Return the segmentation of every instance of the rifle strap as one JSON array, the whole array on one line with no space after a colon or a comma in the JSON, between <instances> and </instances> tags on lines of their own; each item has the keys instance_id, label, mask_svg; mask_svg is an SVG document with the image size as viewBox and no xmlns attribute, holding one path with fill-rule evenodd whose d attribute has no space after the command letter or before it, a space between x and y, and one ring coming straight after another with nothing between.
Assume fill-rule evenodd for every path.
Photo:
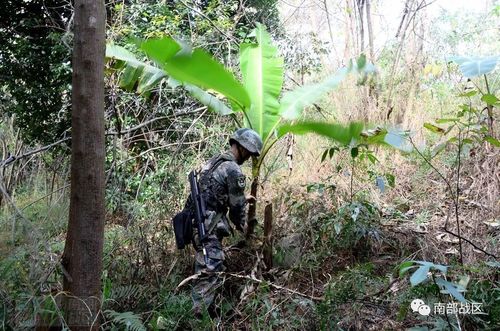
<instances>
[{"instance_id":1,"label":"rifle strap","mask_svg":"<svg viewBox=\"0 0 500 331\"><path fill-rule=\"evenodd\" d=\"M223 154L214 162L214 164L209 168L208 173L211 177L212 174L223 162L230 161L230 159L225 158Z\"/></svg>"}]
</instances>

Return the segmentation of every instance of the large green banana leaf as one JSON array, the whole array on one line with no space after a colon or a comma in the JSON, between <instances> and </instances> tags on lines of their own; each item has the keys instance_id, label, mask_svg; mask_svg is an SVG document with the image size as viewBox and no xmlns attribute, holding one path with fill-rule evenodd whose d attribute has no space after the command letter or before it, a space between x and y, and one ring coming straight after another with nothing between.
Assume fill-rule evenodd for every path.
<instances>
[{"instance_id":1,"label":"large green banana leaf","mask_svg":"<svg viewBox=\"0 0 500 331\"><path fill-rule=\"evenodd\" d=\"M287 133L301 134L314 133L326 137L346 146L353 144L354 146L361 138L361 134L364 127L363 123L357 122L352 122L347 127L340 124L332 123L309 121L297 123L294 124L288 123L281 126L278 130L278 135L281 136Z\"/></svg>"},{"instance_id":2,"label":"large green banana leaf","mask_svg":"<svg viewBox=\"0 0 500 331\"><path fill-rule=\"evenodd\" d=\"M328 138L344 146L349 146L353 147L359 145L382 145L389 146L404 152L410 152L412 149L408 142L408 132L402 131L395 129L389 129L380 127L363 131L365 125L360 122L352 122L345 126L335 123L330 123L310 121L295 123L287 123L279 127L277 135L281 136L287 133L301 134L314 133Z\"/></svg>"},{"instance_id":3,"label":"large green banana leaf","mask_svg":"<svg viewBox=\"0 0 500 331\"><path fill-rule=\"evenodd\" d=\"M109 60L115 60L114 69L121 70L119 83L121 88L130 91L136 90L140 94L147 96L150 94L151 90L157 86L162 79L166 77L165 71L137 59L133 53L122 47L112 44L108 44L106 48L106 58Z\"/></svg>"},{"instance_id":4,"label":"large green banana leaf","mask_svg":"<svg viewBox=\"0 0 500 331\"><path fill-rule=\"evenodd\" d=\"M115 59L114 69L121 70L120 83L120 87L130 91L135 91L140 94L148 96L153 88L155 88L163 79L167 78L167 72L164 70L137 59L134 54L122 47L112 44L108 44L106 48L106 56L108 60ZM195 98L211 110L223 115L231 114L232 110L221 101L213 95L203 90L198 87L185 82L179 82L173 79L166 79L167 83L174 88L181 85ZM170 37L156 40L148 40L141 45L141 49L147 52L148 56L158 63L166 62L177 52L181 49ZM163 53L161 49L165 50Z\"/></svg>"},{"instance_id":5,"label":"large green banana leaf","mask_svg":"<svg viewBox=\"0 0 500 331\"><path fill-rule=\"evenodd\" d=\"M200 49L196 49L191 52L180 52L164 63L162 67L170 76L179 81L193 85L204 89L216 91L235 102L240 108L245 109L250 108L250 99L247 92L240 82L236 79L232 73L225 69L223 65L214 59L211 55Z\"/></svg>"},{"instance_id":6,"label":"large green banana leaf","mask_svg":"<svg viewBox=\"0 0 500 331\"><path fill-rule=\"evenodd\" d=\"M252 34L256 39L257 43L246 43L241 45L240 50L240 67L243 79L244 86L249 94L251 102L251 107L246 110L246 125L249 126L258 133L265 141L280 119L279 109L280 107L278 99L281 92L283 81L283 59L278 56L277 48L272 45L270 35L261 24L258 23Z\"/></svg>"}]
</instances>

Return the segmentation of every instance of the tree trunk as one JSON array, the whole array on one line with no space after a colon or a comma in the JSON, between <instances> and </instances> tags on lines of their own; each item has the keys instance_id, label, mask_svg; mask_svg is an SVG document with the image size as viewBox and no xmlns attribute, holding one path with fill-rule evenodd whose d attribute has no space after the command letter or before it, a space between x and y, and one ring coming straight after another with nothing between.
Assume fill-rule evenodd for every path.
<instances>
[{"instance_id":1,"label":"tree trunk","mask_svg":"<svg viewBox=\"0 0 500 331\"><path fill-rule=\"evenodd\" d=\"M345 38L344 59L344 64L348 65L347 64L351 57L351 53L353 46L353 42L351 38L351 35L353 35L352 29L353 21L352 14L352 10L350 6L350 0L346 0L345 5L346 22L345 27Z\"/></svg>"},{"instance_id":2,"label":"tree trunk","mask_svg":"<svg viewBox=\"0 0 500 331\"><path fill-rule=\"evenodd\" d=\"M273 266L272 253L272 229L273 217L272 202L266 205L264 213L264 234L263 255L263 259L267 270L271 270Z\"/></svg>"},{"instance_id":3,"label":"tree trunk","mask_svg":"<svg viewBox=\"0 0 500 331\"><path fill-rule=\"evenodd\" d=\"M256 199L249 204L247 215L247 227L245 235L247 239L250 239L254 232L257 222L256 215L257 199L259 180L260 168L262 159L262 155L258 158L252 158L252 177L253 179L251 185L251 195Z\"/></svg>"},{"instance_id":4,"label":"tree trunk","mask_svg":"<svg viewBox=\"0 0 500 331\"><path fill-rule=\"evenodd\" d=\"M63 298L63 309L66 315L65 320L70 330L98 330L101 292L101 282L104 226L104 195L105 175L104 171L105 151L104 122L104 67L105 45L105 8L103 0L75 0L74 29L72 97L72 145L71 168L71 186L69 220L66 243L62 260L64 270L63 289L69 294Z\"/></svg>"},{"instance_id":5,"label":"tree trunk","mask_svg":"<svg viewBox=\"0 0 500 331\"><path fill-rule=\"evenodd\" d=\"M357 3L358 10L359 14L359 22L360 42L360 52L358 53L363 53L364 51L364 21L363 17L364 7L364 0L358 0Z\"/></svg>"},{"instance_id":6,"label":"tree trunk","mask_svg":"<svg viewBox=\"0 0 500 331\"><path fill-rule=\"evenodd\" d=\"M368 34L369 46L369 56L370 60L374 63L375 62L374 53L373 29L372 24L371 17L371 13L370 0L366 0L365 4L366 10L366 18Z\"/></svg>"},{"instance_id":7,"label":"tree trunk","mask_svg":"<svg viewBox=\"0 0 500 331\"><path fill-rule=\"evenodd\" d=\"M256 215L256 208L257 202L256 202L258 190L258 184L259 180L258 176L254 176L253 179L251 186L251 194L254 198L255 196L255 201L251 202L249 205L247 216L248 224L247 223L246 238L250 238L254 231L257 224Z\"/></svg>"}]
</instances>

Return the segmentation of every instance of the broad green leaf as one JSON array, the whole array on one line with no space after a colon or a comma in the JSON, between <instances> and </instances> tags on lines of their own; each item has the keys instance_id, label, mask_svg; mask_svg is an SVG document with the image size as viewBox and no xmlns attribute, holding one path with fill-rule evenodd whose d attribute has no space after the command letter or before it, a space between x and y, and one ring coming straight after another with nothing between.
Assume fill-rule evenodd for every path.
<instances>
[{"instance_id":1,"label":"broad green leaf","mask_svg":"<svg viewBox=\"0 0 500 331\"><path fill-rule=\"evenodd\" d=\"M203 104L208 107L208 109L217 113L221 115L225 115L232 114L233 110L227 106L224 102L220 100L215 96L193 85L187 84L183 84L179 82L172 78L169 78L167 82L173 88L177 88L175 87L181 86L189 92L192 96Z\"/></svg>"},{"instance_id":2,"label":"broad green leaf","mask_svg":"<svg viewBox=\"0 0 500 331\"><path fill-rule=\"evenodd\" d=\"M292 91L284 93L284 94L281 100L281 106L279 112L283 118L290 120L297 119L300 115L305 107L309 106L316 102L328 92L337 87L345 78L349 72L349 68L343 67L324 81L320 83L300 87Z\"/></svg>"},{"instance_id":3,"label":"broad green leaf","mask_svg":"<svg viewBox=\"0 0 500 331\"><path fill-rule=\"evenodd\" d=\"M162 70L137 59L135 55L123 47L112 44L108 44L106 48L106 58L116 60L119 62L115 65L115 69L123 69L120 78L120 87L125 89L131 91L136 89L138 93L148 96L150 92L162 79L166 77L166 73Z\"/></svg>"},{"instance_id":4,"label":"broad green leaf","mask_svg":"<svg viewBox=\"0 0 500 331\"><path fill-rule=\"evenodd\" d=\"M307 122L302 122L294 124L288 123L283 124L278 130L278 136L281 136L289 132L296 134L316 133L317 134L331 139L345 146L349 146L351 144L355 145L357 141L359 141L361 132L363 129L363 124L359 122L353 122L348 125L350 126L343 126L339 124L309 121Z\"/></svg>"},{"instance_id":5,"label":"broad green leaf","mask_svg":"<svg viewBox=\"0 0 500 331\"><path fill-rule=\"evenodd\" d=\"M361 134L363 138L363 143L370 145L377 144L386 145L397 149L404 152L410 152L412 148L407 139L408 133L394 128L390 129L379 127L375 127L377 128L364 131Z\"/></svg>"},{"instance_id":6,"label":"broad green leaf","mask_svg":"<svg viewBox=\"0 0 500 331\"><path fill-rule=\"evenodd\" d=\"M375 156L371 154L367 154L367 156L369 160L372 164L375 164L378 160Z\"/></svg>"},{"instance_id":7,"label":"broad green leaf","mask_svg":"<svg viewBox=\"0 0 500 331\"><path fill-rule=\"evenodd\" d=\"M471 91L459 94L458 96L461 97L471 97L477 94L478 92L475 90L473 90Z\"/></svg>"},{"instance_id":8,"label":"broad green leaf","mask_svg":"<svg viewBox=\"0 0 500 331\"><path fill-rule=\"evenodd\" d=\"M485 137L485 141L486 141L492 145L496 147L500 147L500 141L490 136L486 136L488 137Z\"/></svg>"},{"instance_id":9,"label":"broad green leaf","mask_svg":"<svg viewBox=\"0 0 500 331\"><path fill-rule=\"evenodd\" d=\"M406 273L408 271L412 268L417 267L414 265L414 261L405 261L399 265L399 277L403 277Z\"/></svg>"},{"instance_id":10,"label":"broad green leaf","mask_svg":"<svg viewBox=\"0 0 500 331\"><path fill-rule=\"evenodd\" d=\"M181 50L181 46L171 37L166 37L159 39L150 39L145 41L141 43L140 47L143 52L152 60L158 65L162 66L177 53Z\"/></svg>"},{"instance_id":11,"label":"broad green leaf","mask_svg":"<svg viewBox=\"0 0 500 331\"><path fill-rule=\"evenodd\" d=\"M462 302L466 302L465 298L464 297L461 292L465 291L464 290L460 285L449 282L441 278L437 278L436 280L436 284L444 288L445 289L441 292L447 293L451 295L456 299Z\"/></svg>"},{"instance_id":12,"label":"broad green leaf","mask_svg":"<svg viewBox=\"0 0 500 331\"><path fill-rule=\"evenodd\" d=\"M494 70L500 56L476 57L453 56L448 59L458 64L460 70L464 76L470 78L486 74Z\"/></svg>"},{"instance_id":13,"label":"broad green leaf","mask_svg":"<svg viewBox=\"0 0 500 331\"><path fill-rule=\"evenodd\" d=\"M435 133L437 133L441 134L445 133L445 131L444 129L427 122L422 125L427 129Z\"/></svg>"},{"instance_id":14,"label":"broad green leaf","mask_svg":"<svg viewBox=\"0 0 500 331\"><path fill-rule=\"evenodd\" d=\"M208 109L217 113L221 115L228 115L233 113L233 110L216 97L205 91L193 85L186 84L184 87L190 94L204 105L208 107Z\"/></svg>"},{"instance_id":15,"label":"broad green leaf","mask_svg":"<svg viewBox=\"0 0 500 331\"><path fill-rule=\"evenodd\" d=\"M196 49L191 53L181 52L172 57L163 65L163 69L173 78L178 81L199 87L203 89L210 89L220 93L229 99L235 102L241 107L246 108L250 108L250 100L246 91L242 85L238 82L232 73L225 69L223 65L214 59L207 53L200 49Z\"/></svg>"},{"instance_id":16,"label":"broad green leaf","mask_svg":"<svg viewBox=\"0 0 500 331\"><path fill-rule=\"evenodd\" d=\"M111 44L106 47L106 58L113 59L119 62L115 67L122 70L120 78L120 86L126 90L135 91L143 95L148 96L152 89L157 86L159 82L167 76L165 71L137 59L134 54L122 47ZM167 83L174 88L181 85L195 98L205 105L211 110L223 115L232 114L232 110L221 101L214 96L193 85L186 83L181 83L172 78L168 78ZM170 39L162 39L161 41L155 40L151 40L144 42L141 46L153 51L152 56L158 59L162 56L165 60L167 55L161 55L158 48L171 46L170 55L175 51L175 45L168 41Z\"/></svg>"},{"instance_id":17,"label":"broad green leaf","mask_svg":"<svg viewBox=\"0 0 500 331\"><path fill-rule=\"evenodd\" d=\"M272 45L270 36L262 24L258 24L253 33L257 42L253 43L242 44L240 48L240 65L244 86L249 95L251 102L251 107L246 108L246 114L249 122L249 126L259 134L264 141L271 132L280 118L279 113L279 103L278 99L280 94L283 82L283 59L278 56L278 52L276 47Z\"/></svg>"},{"instance_id":18,"label":"broad green leaf","mask_svg":"<svg viewBox=\"0 0 500 331\"><path fill-rule=\"evenodd\" d=\"M469 138L465 138L462 140L462 144L466 145L469 144L474 144L474 140L473 140Z\"/></svg>"},{"instance_id":19,"label":"broad green leaf","mask_svg":"<svg viewBox=\"0 0 500 331\"><path fill-rule=\"evenodd\" d=\"M394 188L395 186L395 176L393 174L387 173L383 176L385 176L387 180L390 187Z\"/></svg>"},{"instance_id":20,"label":"broad green leaf","mask_svg":"<svg viewBox=\"0 0 500 331\"><path fill-rule=\"evenodd\" d=\"M388 131L384 128L380 127L376 127L376 128L363 131L361 135L364 139L364 141L368 144L375 144L384 142L385 137Z\"/></svg>"},{"instance_id":21,"label":"broad green leaf","mask_svg":"<svg viewBox=\"0 0 500 331\"><path fill-rule=\"evenodd\" d=\"M416 260L418 261L413 261L423 266L428 266L431 268L433 268L440 271L444 274L448 273L447 272L448 266L437 264L430 262L426 261L422 261Z\"/></svg>"},{"instance_id":22,"label":"broad green leaf","mask_svg":"<svg viewBox=\"0 0 500 331\"><path fill-rule=\"evenodd\" d=\"M436 119L436 123L440 124L452 122L454 123L459 121L459 119L457 118L439 118L441 119Z\"/></svg>"},{"instance_id":23,"label":"broad green leaf","mask_svg":"<svg viewBox=\"0 0 500 331\"><path fill-rule=\"evenodd\" d=\"M499 101L499 100L495 95L491 94L484 94L481 98L481 100L485 102L489 105L493 105Z\"/></svg>"},{"instance_id":24,"label":"broad green leaf","mask_svg":"<svg viewBox=\"0 0 500 331\"><path fill-rule=\"evenodd\" d=\"M414 272L410 278L410 281L413 287L421 283L427 279L427 275L430 269L430 266L426 265L422 265Z\"/></svg>"}]
</instances>

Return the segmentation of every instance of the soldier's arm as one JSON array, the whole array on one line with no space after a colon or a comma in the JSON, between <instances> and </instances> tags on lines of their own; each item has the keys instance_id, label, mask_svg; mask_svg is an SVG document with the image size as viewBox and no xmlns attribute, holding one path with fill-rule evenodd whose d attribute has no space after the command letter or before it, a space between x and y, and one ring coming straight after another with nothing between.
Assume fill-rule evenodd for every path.
<instances>
[{"instance_id":1,"label":"soldier's arm","mask_svg":"<svg viewBox=\"0 0 500 331\"><path fill-rule=\"evenodd\" d=\"M229 204L229 217L238 229L238 230L242 231L245 224L246 216L246 198L244 193L245 185L245 177L237 165L229 167L226 180L227 181Z\"/></svg>"}]
</instances>

